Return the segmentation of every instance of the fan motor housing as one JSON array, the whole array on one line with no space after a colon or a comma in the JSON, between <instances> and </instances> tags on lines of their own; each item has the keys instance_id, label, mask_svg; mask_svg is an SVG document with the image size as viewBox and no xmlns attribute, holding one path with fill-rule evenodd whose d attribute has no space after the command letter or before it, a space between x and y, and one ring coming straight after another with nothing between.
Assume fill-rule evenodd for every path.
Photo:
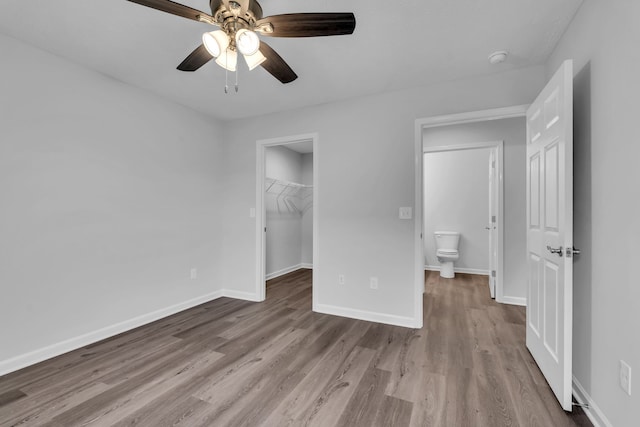
<instances>
[{"instance_id":1,"label":"fan motor housing","mask_svg":"<svg viewBox=\"0 0 640 427\"><path fill-rule=\"evenodd\" d=\"M261 19L263 17L263 13L262 8L259 3L255 0L249 0L248 9L247 14L252 14L254 19L257 20ZM210 5L213 17L220 7L224 7L222 0L210 0ZM233 2L233 0L229 0L229 3Z\"/></svg>"}]
</instances>

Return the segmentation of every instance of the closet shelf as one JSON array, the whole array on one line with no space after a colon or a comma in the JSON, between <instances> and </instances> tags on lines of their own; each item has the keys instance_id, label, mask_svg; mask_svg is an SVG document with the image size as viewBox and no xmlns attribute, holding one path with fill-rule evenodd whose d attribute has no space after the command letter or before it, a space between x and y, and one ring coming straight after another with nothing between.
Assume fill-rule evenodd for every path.
<instances>
[{"instance_id":1,"label":"closet shelf","mask_svg":"<svg viewBox=\"0 0 640 427\"><path fill-rule=\"evenodd\" d=\"M308 185L289 181L266 177L265 184L265 190L266 194L270 194L275 196L276 207L278 212L282 212L284 207L289 212L295 212L302 215L311 208L312 204L313 189L313 185Z\"/></svg>"}]
</instances>

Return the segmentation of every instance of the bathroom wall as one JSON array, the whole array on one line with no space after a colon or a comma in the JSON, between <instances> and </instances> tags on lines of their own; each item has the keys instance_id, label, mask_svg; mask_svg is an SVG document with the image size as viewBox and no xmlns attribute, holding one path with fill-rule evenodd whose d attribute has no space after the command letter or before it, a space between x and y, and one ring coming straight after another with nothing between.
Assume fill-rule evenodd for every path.
<instances>
[{"instance_id":1,"label":"bathroom wall","mask_svg":"<svg viewBox=\"0 0 640 427\"><path fill-rule=\"evenodd\" d=\"M302 212L296 209L283 198L278 195L283 187L277 184L265 194L266 226L266 259L265 274L268 279L281 275L299 268L312 262L312 257L308 260L303 261L303 253L308 252L307 248L312 234L312 221L310 217L311 208ZM282 145L267 148L265 154L265 171L266 177L296 183L312 180L312 176L309 172L309 155L303 155ZM298 208L303 208L305 201L298 197L289 198Z\"/></svg>"},{"instance_id":2,"label":"bathroom wall","mask_svg":"<svg viewBox=\"0 0 640 427\"><path fill-rule=\"evenodd\" d=\"M525 187L526 183L525 169L526 149L526 131L524 118L511 118L507 119L429 128L423 130L423 146L435 146L452 145L477 142L504 141L504 268L503 292L505 301L520 304L526 304L526 235L525 231L526 211Z\"/></svg>"},{"instance_id":3,"label":"bathroom wall","mask_svg":"<svg viewBox=\"0 0 640 427\"><path fill-rule=\"evenodd\" d=\"M459 247L460 259L454 263L455 271L479 274L489 274L489 233L485 228L489 222L489 163L491 148L425 153L423 166L424 174L424 220L425 267L429 269L439 269L440 265L436 256L436 245L434 231L440 230L461 232Z\"/></svg>"}]
</instances>

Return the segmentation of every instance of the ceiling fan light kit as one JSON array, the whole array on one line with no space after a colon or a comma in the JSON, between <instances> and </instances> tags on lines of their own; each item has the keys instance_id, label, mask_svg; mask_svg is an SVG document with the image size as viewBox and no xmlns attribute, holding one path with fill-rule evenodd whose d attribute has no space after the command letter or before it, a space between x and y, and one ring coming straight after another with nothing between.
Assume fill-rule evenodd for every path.
<instances>
[{"instance_id":1,"label":"ceiling fan light kit","mask_svg":"<svg viewBox=\"0 0 640 427\"><path fill-rule=\"evenodd\" d=\"M260 44L260 40L255 32L245 29L239 29L235 35L235 39L236 45L239 51L244 55L252 55L257 52Z\"/></svg>"},{"instance_id":2,"label":"ceiling fan light kit","mask_svg":"<svg viewBox=\"0 0 640 427\"><path fill-rule=\"evenodd\" d=\"M271 37L311 37L353 34L356 23L354 13L297 13L276 15L263 17L262 6L255 0L210 0L211 15L170 0L127 0L135 3L189 19L219 27L219 30L203 33L202 42L177 68L182 71L195 71L213 59L220 66L229 71L237 71L237 61L238 51L242 54L250 70L260 66L281 82L286 84L293 81L298 77L288 64L266 43L259 38L258 34Z\"/></svg>"}]
</instances>

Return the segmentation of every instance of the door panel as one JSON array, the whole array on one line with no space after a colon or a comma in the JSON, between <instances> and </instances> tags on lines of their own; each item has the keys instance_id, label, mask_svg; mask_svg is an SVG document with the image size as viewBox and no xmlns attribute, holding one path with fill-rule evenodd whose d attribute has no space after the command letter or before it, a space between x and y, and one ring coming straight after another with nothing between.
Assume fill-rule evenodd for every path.
<instances>
[{"instance_id":1,"label":"door panel","mask_svg":"<svg viewBox=\"0 0 640 427\"><path fill-rule=\"evenodd\" d=\"M527 111L527 248L528 288L526 340L528 348L563 408L571 412L572 348L572 255L570 250L573 246L572 200L573 194L572 164L573 128L573 74L571 61L565 61Z\"/></svg>"}]
</instances>

